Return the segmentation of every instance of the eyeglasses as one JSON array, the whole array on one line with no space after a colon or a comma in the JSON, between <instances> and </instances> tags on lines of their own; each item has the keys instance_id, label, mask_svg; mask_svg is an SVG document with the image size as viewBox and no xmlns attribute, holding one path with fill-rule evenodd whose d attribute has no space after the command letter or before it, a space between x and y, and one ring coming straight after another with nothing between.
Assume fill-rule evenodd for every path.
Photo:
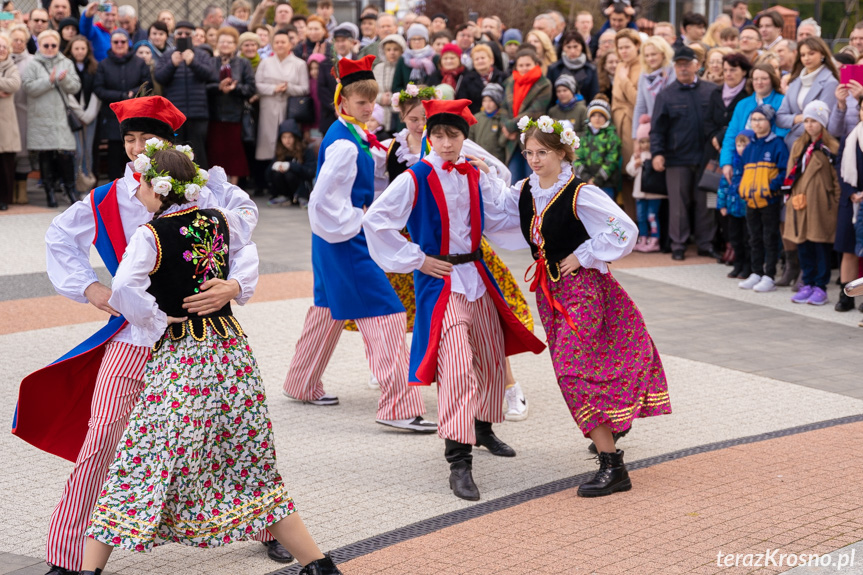
<instances>
[{"instance_id":1,"label":"eyeglasses","mask_svg":"<svg viewBox=\"0 0 863 575\"><path fill-rule=\"evenodd\" d=\"M42 49L43 48L50 49L54 49L58 48L58 44L41 44Z\"/></svg>"},{"instance_id":2,"label":"eyeglasses","mask_svg":"<svg viewBox=\"0 0 863 575\"><path fill-rule=\"evenodd\" d=\"M48 21L47 19L43 19L31 18L31 21L37 23L48 23Z\"/></svg>"},{"instance_id":3,"label":"eyeglasses","mask_svg":"<svg viewBox=\"0 0 863 575\"><path fill-rule=\"evenodd\" d=\"M550 151L542 149L544 150L538 150L535 152L531 150L523 150L522 154L525 159L529 161L536 155L539 160L544 161L547 157Z\"/></svg>"},{"instance_id":4,"label":"eyeglasses","mask_svg":"<svg viewBox=\"0 0 863 575\"><path fill-rule=\"evenodd\" d=\"M118 40L112 40L112 44L120 45L121 44L125 44L129 43L125 40L122 39Z\"/></svg>"},{"instance_id":5,"label":"eyeglasses","mask_svg":"<svg viewBox=\"0 0 863 575\"><path fill-rule=\"evenodd\" d=\"M180 38L189 37L191 36L191 32L185 31L182 32L178 31L176 32L175 33L175 38Z\"/></svg>"}]
</instances>

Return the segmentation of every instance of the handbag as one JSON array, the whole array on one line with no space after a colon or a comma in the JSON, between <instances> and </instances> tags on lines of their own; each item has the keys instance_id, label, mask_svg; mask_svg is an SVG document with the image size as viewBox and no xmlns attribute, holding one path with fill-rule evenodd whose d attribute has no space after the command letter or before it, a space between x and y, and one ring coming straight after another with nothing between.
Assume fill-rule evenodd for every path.
<instances>
[{"instance_id":1,"label":"handbag","mask_svg":"<svg viewBox=\"0 0 863 575\"><path fill-rule=\"evenodd\" d=\"M723 175L721 169L717 160L710 160L704 170L697 186L699 190L710 192L717 192L719 188Z\"/></svg>"},{"instance_id":2,"label":"handbag","mask_svg":"<svg viewBox=\"0 0 863 575\"><path fill-rule=\"evenodd\" d=\"M314 111L313 102L311 96L292 96L288 98L287 107L287 113L286 118L295 120L299 124L308 124L314 122Z\"/></svg>"},{"instance_id":3,"label":"handbag","mask_svg":"<svg viewBox=\"0 0 863 575\"><path fill-rule=\"evenodd\" d=\"M253 105L247 102L244 102L244 108L241 122L242 132L242 141L245 143L255 143L257 139L257 124L255 111Z\"/></svg>"},{"instance_id":4,"label":"handbag","mask_svg":"<svg viewBox=\"0 0 863 575\"><path fill-rule=\"evenodd\" d=\"M791 196L790 201L793 209L798 211L806 209L807 205L806 197L805 193L801 193L796 195Z\"/></svg>"},{"instance_id":5,"label":"handbag","mask_svg":"<svg viewBox=\"0 0 863 575\"><path fill-rule=\"evenodd\" d=\"M56 81L54 87L60 96L65 108L68 126L73 133L83 130L83 124L76 114L70 107L66 99L66 95L62 91ZM48 73L50 78L50 72L45 64L43 62L42 65Z\"/></svg>"},{"instance_id":6,"label":"handbag","mask_svg":"<svg viewBox=\"0 0 863 575\"><path fill-rule=\"evenodd\" d=\"M641 192L649 194L667 196L667 187L666 183L665 172L658 172L652 168L651 160L647 160L642 164L641 179Z\"/></svg>"}]
</instances>

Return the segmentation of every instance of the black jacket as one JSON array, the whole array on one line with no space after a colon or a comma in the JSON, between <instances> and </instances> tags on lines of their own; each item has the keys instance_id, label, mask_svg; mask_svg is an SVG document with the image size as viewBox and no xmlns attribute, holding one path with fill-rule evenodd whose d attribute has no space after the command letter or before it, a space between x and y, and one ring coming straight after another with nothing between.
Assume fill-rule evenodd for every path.
<instances>
[{"instance_id":1,"label":"black jacket","mask_svg":"<svg viewBox=\"0 0 863 575\"><path fill-rule=\"evenodd\" d=\"M95 78L93 91L101 101L100 116L101 136L109 140L117 141L122 139L117 118L109 106L113 103L130 99L130 92L133 98L145 82L148 88L152 88L152 80L149 67L142 59L138 58L131 52L124 56L118 57L110 50L107 57L99 63Z\"/></svg>"},{"instance_id":2,"label":"black jacket","mask_svg":"<svg viewBox=\"0 0 863 575\"><path fill-rule=\"evenodd\" d=\"M81 82L81 90L74 96L80 100L83 94L83 101L82 103L84 107L88 107L92 94L94 93L96 73L89 73L86 67L82 70L78 70L76 65L75 70Z\"/></svg>"},{"instance_id":3,"label":"black jacket","mask_svg":"<svg viewBox=\"0 0 863 575\"><path fill-rule=\"evenodd\" d=\"M584 66L576 70L568 69L561 60L549 66L547 76L552 85L554 94L554 83L561 75L565 73L574 77L576 81L577 90L583 97L587 105L599 92L599 85L597 72L595 66L592 62L586 62ZM552 106L556 101L556 97L552 97Z\"/></svg>"},{"instance_id":4,"label":"black jacket","mask_svg":"<svg viewBox=\"0 0 863 575\"><path fill-rule=\"evenodd\" d=\"M190 66L183 61L176 67L171 60L175 49L166 50L163 56L156 65L154 75L156 81L163 86L163 96L172 102L188 119L205 120L209 118L209 113L207 91L207 85L214 82L218 84L218 69L212 65L212 57L199 48L194 48L195 57Z\"/></svg>"},{"instance_id":5,"label":"black jacket","mask_svg":"<svg viewBox=\"0 0 863 575\"><path fill-rule=\"evenodd\" d=\"M219 89L219 72L221 68L221 57L211 60L217 75L217 81L207 85L209 97L210 120L218 122L241 122L244 109L244 102L253 96L256 92L255 79L249 61L243 58L237 57L232 58L229 63L231 70L231 78L237 82L236 89L226 94Z\"/></svg>"},{"instance_id":6,"label":"black jacket","mask_svg":"<svg viewBox=\"0 0 863 575\"><path fill-rule=\"evenodd\" d=\"M711 141L715 137L721 147L725 134L738 102L750 95L745 88L738 93L726 108L722 96L722 89L721 88L710 95L710 104L707 115L704 121L704 127L706 140L702 162L705 166L710 160L719 158L719 151L714 148Z\"/></svg>"},{"instance_id":7,"label":"black jacket","mask_svg":"<svg viewBox=\"0 0 863 575\"><path fill-rule=\"evenodd\" d=\"M700 166L706 140L705 122L713 93L720 90L716 84L698 79L694 86L685 86L678 81L674 82L659 93L656 99L650 133L651 155L664 155L666 167L683 166Z\"/></svg>"},{"instance_id":8,"label":"black jacket","mask_svg":"<svg viewBox=\"0 0 863 575\"><path fill-rule=\"evenodd\" d=\"M319 128L322 134L325 134L329 128L336 120L336 116L334 106L334 97L337 84L335 77L331 74L333 63L329 58L320 64L318 80L318 96L321 116L319 123Z\"/></svg>"},{"instance_id":9,"label":"black jacket","mask_svg":"<svg viewBox=\"0 0 863 575\"><path fill-rule=\"evenodd\" d=\"M482 109L482 92L485 86L483 79L475 70L468 70L462 74L458 82L455 94L455 99L468 99L472 102L469 108L472 114L476 114ZM504 74L498 68L493 68L491 82L503 85L505 78Z\"/></svg>"}]
</instances>

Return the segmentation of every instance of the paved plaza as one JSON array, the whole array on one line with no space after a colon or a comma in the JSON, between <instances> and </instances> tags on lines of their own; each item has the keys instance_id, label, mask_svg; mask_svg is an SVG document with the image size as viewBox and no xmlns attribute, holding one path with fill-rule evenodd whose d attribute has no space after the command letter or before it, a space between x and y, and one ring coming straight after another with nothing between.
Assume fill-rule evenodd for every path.
<instances>
[{"instance_id":1,"label":"paved plaza","mask_svg":"<svg viewBox=\"0 0 863 575\"><path fill-rule=\"evenodd\" d=\"M663 254L633 254L611 268L642 311L667 370L673 414L636 421L630 434L620 441L633 482L632 491L598 499L576 498L575 488L597 468L561 397L547 354L514 356L511 366L529 401L529 419L495 426L498 435L519 453L515 458L497 458L482 450L474 453L474 476L483 498L473 504L451 495L441 439L391 430L374 423L377 392L367 386L369 374L360 334L345 331L323 380L327 391L340 396L340 405L320 408L284 398L281 389L312 294L309 226L305 210L260 204L260 222L254 238L260 253L262 274L255 297L245 307L234 307L262 369L276 441L279 468L302 516L323 550L331 550L346 575L635 574L720 573L863 574L863 457L863 368L861 312L835 313L838 286L831 286L828 306L792 305L788 287L766 295L744 291L725 276L729 268L695 255L680 263ZM44 232L57 211L46 209L33 189L31 206L12 206L0 216L0 241L8 248L0 270L0 411L10 420L23 376L54 360L105 323L104 313L55 295L45 273ZM0 574L43 575L46 527L72 465L4 433L0 439ZM298 573L299 566L272 563L260 543L240 543L209 551L168 544L149 554L114 553L107 573L134 575L156 573L216 575ZM519 280L530 262L528 252L499 252ZM422 388L429 418L436 419L435 388ZM797 566L801 555L819 554L821 566ZM93 251L93 262L106 282L110 281ZM522 285L534 310L536 298ZM537 314L537 334L544 339Z\"/></svg>"}]
</instances>

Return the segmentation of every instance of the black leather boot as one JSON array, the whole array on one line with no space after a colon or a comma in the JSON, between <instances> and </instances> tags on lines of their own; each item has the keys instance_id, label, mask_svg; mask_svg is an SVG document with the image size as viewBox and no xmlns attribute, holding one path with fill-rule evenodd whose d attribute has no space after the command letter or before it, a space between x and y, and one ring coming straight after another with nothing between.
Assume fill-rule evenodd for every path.
<instances>
[{"instance_id":1,"label":"black leather boot","mask_svg":"<svg viewBox=\"0 0 863 575\"><path fill-rule=\"evenodd\" d=\"M324 558L320 559L308 564L300 571L300 575L342 575L342 572L336 567L329 554L325 554Z\"/></svg>"},{"instance_id":2,"label":"black leather boot","mask_svg":"<svg viewBox=\"0 0 863 575\"><path fill-rule=\"evenodd\" d=\"M472 501L480 500L480 494L472 476L472 446L449 439L445 439L445 457L450 466L451 473L449 480L449 484L455 495L460 498Z\"/></svg>"},{"instance_id":3,"label":"black leather boot","mask_svg":"<svg viewBox=\"0 0 863 575\"><path fill-rule=\"evenodd\" d=\"M58 206L55 194L54 188L49 186L50 185L45 184L45 190L47 199L48 207L54 208Z\"/></svg>"},{"instance_id":4,"label":"black leather boot","mask_svg":"<svg viewBox=\"0 0 863 575\"><path fill-rule=\"evenodd\" d=\"M492 429L492 423L475 420L476 447L485 447L494 455L505 457L514 457L516 453L513 448L501 441L494 433Z\"/></svg>"},{"instance_id":5,"label":"black leather boot","mask_svg":"<svg viewBox=\"0 0 863 575\"><path fill-rule=\"evenodd\" d=\"M782 276L774 283L778 287L782 287L791 286L797 279L800 272L799 255L797 250L785 251L786 261Z\"/></svg>"},{"instance_id":6,"label":"black leather boot","mask_svg":"<svg viewBox=\"0 0 863 575\"><path fill-rule=\"evenodd\" d=\"M854 298L849 296L845 294L844 289L847 282L843 283L840 283L839 299L834 307L835 311L840 312L846 312L855 309Z\"/></svg>"},{"instance_id":7,"label":"black leather boot","mask_svg":"<svg viewBox=\"0 0 863 575\"><path fill-rule=\"evenodd\" d=\"M270 541L262 542L267 549L267 555L272 560L279 563L291 563L294 559L293 555L283 546L276 540Z\"/></svg>"},{"instance_id":8,"label":"black leather boot","mask_svg":"<svg viewBox=\"0 0 863 575\"><path fill-rule=\"evenodd\" d=\"M626 436L630 431L631 427L627 429L620 432L613 432L613 441L615 442L615 446L617 440ZM598 453L595 443L591 442L588 449L591 453L596 454Z\"/></svg>"},{"instance_id":9,"label":"black leather boot","mask_svg":"<svg viewBox=\"0 0 863 575\"><path fill-rule=\"evenodd\" d=\"M629 491L632 486L623 459L624 452L617 449L615 453L600 452L597 457L600 467L593 479L579 486L577 495L583 497L597 497L609 495L616 492Z\"/></svg>"},{"instance_id":10,"label":"black leather boot","mask_svg":"<svg viewBox=\"0 0 863 575\"><path fill-rule=\"evenodd\" d=\"M455 495L460 498L471 501L476 501L480 499L480 494L472 476L472 464L464 462L450 464L451 473L449 480L450 487Z\"/></svg>"},{"instance_id":11,"label":"black leather boot","mask_svg":"<svg viewBox=\"0 0 863 575\"><path fill-rule=\"evenodd\" d=\"M78 574L80 575L101 575L103 571L103 570L98 568L94 571L82 571Z\"/></svg>"},{"instance_id":12,"label":"black leather boot","mask_svg":"<svg viewBox=\"0 0 863 575\"><path fill-rule=\"evenodd\" d=\"M52 568L45 575L79 575L79 572L77 571L66 569L59 566L49 566ZM92 571L88 573L93 573Z\"/></svg>"},{"instance_id":13,"label":"black leather boot","mask_svg":"<svg viewBox=\"0 0 863 575\"><path fill-rule=\"evenodd\" d=\"M78 193L74 187L64 186L64 190L66 195L70 202L70 204L73 204L79 200Z\"/></svg>"}]
</instances>

